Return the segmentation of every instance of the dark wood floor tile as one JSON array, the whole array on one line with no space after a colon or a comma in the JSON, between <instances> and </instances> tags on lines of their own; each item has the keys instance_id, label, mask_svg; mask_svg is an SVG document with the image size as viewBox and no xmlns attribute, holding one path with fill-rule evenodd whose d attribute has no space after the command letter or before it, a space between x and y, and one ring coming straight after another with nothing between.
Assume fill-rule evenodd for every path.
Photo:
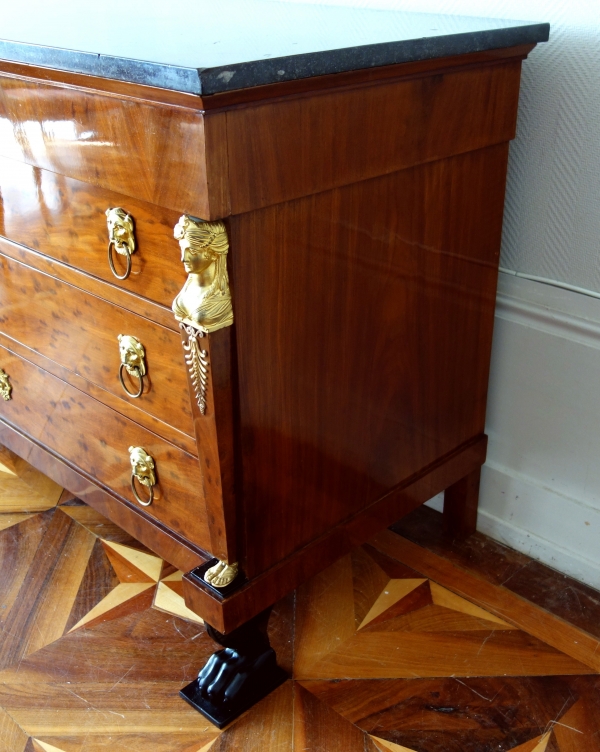
<instances>
[{"instance_id":1,"label":"dark wood floor tile","mask_svg":"<svg viewBox=\"0 0 600 752\"><path fill-rule=\"evenodd\" d=\"M560 752L600 752L600 693L596 692L594 696L584 694L560 719L553 727L553 732Z\"/></svg>"},{"instance_id":2,"label":"dark wood floor tile","mask_svg":"<svg viewBox=\"0 0 600 752\"><path fill-rule=\"evenodd\" d=\"M442 514L427 507L421 507L393 525L392 529L402 536L497 585L502 585L513 592L594 636L600 639L600 592L547 566L509 548L480 533L476 533L463 540L449 540L443 535Z\"/></svg>"},{"instance_id":3,"label":"dark wood floor tile","mask_svg":"<svg viewBox=\"0 0 600 752\"><path fill-rule=\"evenodd\" d=\"M96 540L93 547L81 584L71 610L65 630L67 632L87 614L119 584L119 579L111 565L100 540Z\"/></svg>"},{"instance_id":4,"label":"dark wood floor tile","mask_svg":"<svg viewBox=\"0 0 600 752\"><path fill-rule=\"evenodd\" d=\"M268 632L271 644L277 655L278 664L291 676L293 670L294 648L294 635L295 627L294 622L295 600L295 593L291 593L285 598L278 602L273 608L269 622Z\"/></svg>"},{"instance_id":5,"label":"dark wood floor tile","mask_svg":"<svg viewBox=\"0 0 600 752\"><path fill-rule=\"evenodd\" d=\"M419 578L423 576L419 573L405 564L394 559L379 551L374 547L367 544L362 547L366 554L374 560L386 573L390 579L404 579Z\"/></svg>"},{"instance_id":6,"label":"dark wood floor tile","mask_svg":"<svg viewBox=\"0 0 600 752\"><path fill-rule=\"evenodd\" d=\"M323 703L313 694L305 689L297 682L294 687L294 751L301 752L341 751L346 752L364 752L365 744L365 734L354 725Z\"/></svg>"},{"instance_id":7,"label":"dark wood floor tile","mask_svg":"<svg viewBox=\"0 0 600 752\"><path fill-rule=\"evenodd\" d=\"M121 682L126 675L130 681L143 681L162 680L165 676L183 682L192 680L215 648L203 627L151 608L139 613L135 613L88 628L83 627L68 634L20 662L18 667L0 672L0 682L84 682L93 677L96 681Z\"/></svg>"},{"instance_id":8,"label":"dark wood floor tile","mask_svg":"<svg viewBox=\"0 0 600 752\"><path fill-rule=\"evenodd\" d=\"M531 561L527 566L519 570L504 582L504 586L510 590L594 636L600 638L600 592L536 561Z\"/></svg>"},{"instance_id":9,"label":"dark wood floor tile","mask_svg":"<svg viewBox=\"0 0 600 752\"><path fill-rule=\"evenodd\" d=\"M301 684L324 703L369 733L419 752L504 752L541 735L551 727L551 721L561 721L581 696L593 697L599 677L566 677L515 678L496 677L488 679L473 679L357 681L306 681Z\"/></svg>"},{"instance_id":10,"label":"dark wood floor tile","mask_svg":"<svg viewBox=\"0 0 600 752\"><path fill-rule=\"evenodd\" d=\"M4 630L4 626L24 582L29 579L29 571L37 554L40 543L53 516L53 511L48 511L29 518L0 532L0 626Z\"/></svg>"},{"instance_id":11,"label":"dark wood floor tile","mask_svg":"<svg viewBox=\"0 0 600 752\"><path fill-rule=\"evenodd\" d=\"M68 490L64 489L61 494L58 502L58 506L68 505L71 506L83 506L84 502L77 498Z\"/></svg>"},{"instance_id":12,"label":"dark wood floor tile","mask_svg":"<svg viewBox=\"0 0 600 752\"><path fill-rule=\"evenodd\" d=\"M19 590L3 621L3 629L0 639L0 669L20 662L24 658L58 638L64 631L94 544L94 538L84 529L59 511L54 510L45 514L45 528L40 539L36 534L30 541L40 553L32 558ZM36 523L36 518L21 524ZM3 533L15 532L15 528L10 528Z\"/></svg>"},{"instance_id":13,"label":"dark wood floor tile","mask_svg":"<svg viewBox=\"0 0 600 752\"><path fill-rule=\"evenodd\" d=\"M68 504L60 507L60 511L69 516L96 536L106 540L132 547L145 552L152 553L148 549L127 533L91 507L85 505L78 504L72 505Z\"/></svg>"},{"instance_id":14,"label":"dark wood floor tile","mask_svg":"<svg viewBox=\"0 0 600 752\"><path fill-rule=\"evenodd\" d=\"M502 584L519 570L530 563L530 558L499 543L480 533L476 533L465 539L450 540L444 535L442 514L423 505L390 527L393 531L422 547L448 559L461 567L477 571L478 575L497 585Z\"/></svg>"},{"instance_id":15,"label":"dark wood floor tile","mask_svg":"<svg viewBox=\"0 0 600 752\"><path fill-rule=\"evenodd\" d=\"M268 752L292 752L298 748L294 746L294 692L292 682L288 681L260 702L223 732L217 741L209 748L210 752Z\"/></svg>"}]
</instances>

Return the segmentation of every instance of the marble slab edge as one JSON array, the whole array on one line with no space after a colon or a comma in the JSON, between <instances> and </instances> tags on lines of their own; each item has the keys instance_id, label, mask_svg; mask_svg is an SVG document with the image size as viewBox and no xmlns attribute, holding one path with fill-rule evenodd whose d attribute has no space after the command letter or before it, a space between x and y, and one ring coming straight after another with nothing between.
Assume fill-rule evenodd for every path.
<instances>
[{"instance_id":1,"label":"marble slab edge","mask_svg":"<svg viewBox=\"0 0 600 752\"><path fill-rule=\"evenodd\" d=\"M0 59L161 88L204 96L279 82L381 66L457 55L548 41L550 28L547 22L512 27L366 45L237 63L226 66L206 68L191 68L9 41L0 39Z\"/></svg>"}]
</instances>

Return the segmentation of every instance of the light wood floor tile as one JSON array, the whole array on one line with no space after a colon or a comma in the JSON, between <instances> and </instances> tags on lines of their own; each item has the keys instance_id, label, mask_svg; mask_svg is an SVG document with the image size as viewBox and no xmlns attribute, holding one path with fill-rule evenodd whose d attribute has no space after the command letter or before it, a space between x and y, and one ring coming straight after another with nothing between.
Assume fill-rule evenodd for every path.
<instances>
[{"instance_id":1,"label":"light wood floor tile","mask_svg":"<svg viewBox=\"0 0 600 752\"><path fill-rule=\"evenodd\" d=\"M384 586L377 599L361 623L358 628L361 629L389 609L415 589L420 585L427 581L423 579L406 579L402 580L389 580Z\"/></svg>"},{"instance_id":2,"label":"light wood floor tile","mask_svg":"<svg viewBox=\"0 0 600 752\"><path fill-rule=\"evenodd\" d=\"M196 614L185 606L184 598L163 582L160 582L156 588L153 605L158 610L173 614L181 618L200 624L204 624L204 621Z\"/></svg>"},{"instance_id":3,"label":"light wood floor tile","mask_svg":"<svg viewBox=\"0 0 600 752\"><path fill-rule=\"evenodd\" d=\"M58 502L63 489L58 485L6 448L0 446L0 513L17 513L45 511L56 506Z\"/></svg>"},{"instance_id":4,"label":"light wood floor tile","mask_svg":"<svg viewBox=\"0 0 600 752\"><path fill-rule=\"evenodd\" d=\"M26 513L11 513L7 514L0 514L0 531L8 528L18 524L34 516L34 514Z\"/></svg>"},{"instance_id":5,"label":"light wood floor tile","mask_svg":"<svg viewBox=\"0 0 600 752\"><path fill-rule=\"evenodd\" d=\"M104 543L107 553L118 574L123 577L122 582L129 581L129 574L124 574L130 572L138 578L134 581L140 582L145 575L146 581L154 582L158 582L163 568L163 560L158 557L112 541L105 541Z\"/></svg>"},{"instance_id":6,"label":"light wood floor tile","mask_svg":"<svg viewBox=\"0 0 600 752\"><path fill-rule=\"evenodd\" d=\"M0 752L24 752L28 741L29 737L6 711L0 708Z\"/></svg>"},{"instance_id":7,"label":"light wood floor tile","mask_svg":"<svg viewBox=\"0 0 600 752\"><path fill-rule=\"evenodd\" d=\"M32 739L34 748L40 752L67 752L67 750L61 749L55 746L37 739Z\"/></svg>"}]
</instances>

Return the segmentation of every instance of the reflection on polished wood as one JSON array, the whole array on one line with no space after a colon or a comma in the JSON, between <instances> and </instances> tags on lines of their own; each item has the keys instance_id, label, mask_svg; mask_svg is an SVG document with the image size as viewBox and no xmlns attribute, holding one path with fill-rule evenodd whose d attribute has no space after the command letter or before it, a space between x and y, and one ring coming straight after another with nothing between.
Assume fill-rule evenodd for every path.
<instances>
[{"instance_id":1,"label":"reflection on polished wood","mask_svg":"<svg viewBox=\"0 0 600 752\"><path fill-rule=\"evenodd\" d=\"M295 676L221 733L176 696L214 648L200 620L185 608L181 592L181 574L94 510L72 499L54 508L55 496L50 494L47 511L24 515L0 527L0 747L8 752L102 752L106 749L161 752L272 752L600 752L600 674L514 625L519 619L519 607L498 619L474 594L467 599L427 576L417 555L411 567L372 545L359 548L276 605L270 624L271 640L283 664ZM565 624L529 602L529 609L557 630ZM22 461L4 449L2 462L7 471ZM439 550L437 557L440 574L455 567ZM11 494L7 479L0 492ZM402 538L390 534L402 551ZM431 554L422 549L426 568ZM492 585L499 597L503 587Z\"/></svg>"},{"instance_id":2,"label":"reflection on polished wood","mask_svg":"<svg viewBox=\"0 0 600 752\"><path fill-rule=\"evenodd\" d=\"M10 159L0 157L0 226L2 235L75 268L83 270L103 280L169 307L181 286L182 275L176 262L178 250L174 246L172 255L164 252L172 246L173 227L179 217L178 213L106 190L90 184ZM135 218L137 250L131 257L132 271L127 280L117 280L112 274L107 263L106 250L107 241L105 212L108 206L124 206ZM114 254L117 269L121 274L126 270L121 258Z\"/></svg>"},{"instance_id":3,"label":"reflection on polished wood","mask_svg":"<svg viewBox=\"0 0 600 752\"><path fill-rule=\"evenodd\" d=\"M0 83L0 117L4 126L0 143L0 152L3 156L171 209L182 209L194 215L209 216L204 148L204 117L200 111L156 106L140 101L121 99L49 83L37 83L2 76ZM106 234L106 226L103 222L102 231Z\"/></svg>"}]
</instances>

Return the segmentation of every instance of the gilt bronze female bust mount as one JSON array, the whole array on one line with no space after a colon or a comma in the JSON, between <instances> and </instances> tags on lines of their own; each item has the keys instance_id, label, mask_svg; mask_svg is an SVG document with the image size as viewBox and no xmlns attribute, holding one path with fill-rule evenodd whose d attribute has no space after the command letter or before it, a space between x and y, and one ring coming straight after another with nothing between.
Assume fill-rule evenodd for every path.
<instances>
[{"instance_id":1,"label":"gilt bronze female bust mount","mask_svg":"<svg viewBox=\"0 0 600 752\"><path fill-rule=\"evenodd\" d=\"M209 222L184 214L174 228L174 237L178 240L181 250L181 259L188 276L186 283L173 302L172 308L177 320L207 332L214 331L233 324L233 314L226 263L229 246L225 225L220 221Z\"/></svg>"}]
</instances>

